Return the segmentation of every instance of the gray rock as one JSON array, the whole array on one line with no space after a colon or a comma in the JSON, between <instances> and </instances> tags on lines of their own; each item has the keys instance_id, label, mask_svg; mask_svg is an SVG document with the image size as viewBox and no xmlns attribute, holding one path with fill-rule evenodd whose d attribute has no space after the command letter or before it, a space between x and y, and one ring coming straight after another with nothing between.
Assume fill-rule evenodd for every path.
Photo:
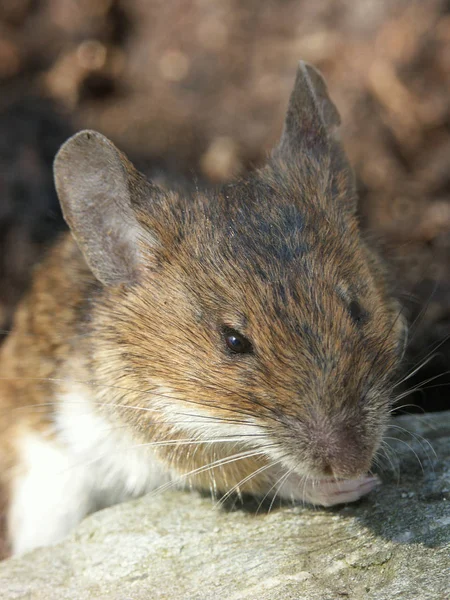
<instances>
[{"instance_id":1,"label":"gray rock","mask_svg":"<svg viewBox=\"0 0 450 600\"><path fill-rule=\"evenodd\" d=\"M230 511L212 508L211 501L194 493L172 492L154 495L98 512L85 520L72 535L63 543L3 562L0 566L0 594L2 599L114 600L185 599L267 600L414 599L444 600L450 597L450 412L437 414L402 417L395 420L395 426L410 430L412 434L393 427L389 455L390 473L383 474L384 486L358 504L326 510L303 507L287 507L257 514L241 509Z\"/></svg>"}]
</instances>

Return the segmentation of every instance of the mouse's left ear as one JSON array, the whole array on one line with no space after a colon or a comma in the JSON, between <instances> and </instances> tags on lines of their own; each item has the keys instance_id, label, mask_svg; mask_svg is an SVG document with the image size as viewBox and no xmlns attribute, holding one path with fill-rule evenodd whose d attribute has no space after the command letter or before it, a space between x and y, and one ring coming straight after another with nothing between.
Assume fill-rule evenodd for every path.
<instances>
[{"instance_id":1,"label":"mouse's left ear","mask_svg":"<svg viewBox=\"0 0 450 600\"><path fill-rule=\"evenodd\" d=\"M162 190L147 182L122 153L106 137L95 131L82 131L69 139L60 149L55 159L54 166L55 183L64 216L91 270L98 280L106 285L130 284L137 280L142 264L142 241L147 247L159 244L149 230L144 228L138 218L139 204L142 198L148 198L150 207L159 194L163 194Z\"/></svg>"}]
</instances>

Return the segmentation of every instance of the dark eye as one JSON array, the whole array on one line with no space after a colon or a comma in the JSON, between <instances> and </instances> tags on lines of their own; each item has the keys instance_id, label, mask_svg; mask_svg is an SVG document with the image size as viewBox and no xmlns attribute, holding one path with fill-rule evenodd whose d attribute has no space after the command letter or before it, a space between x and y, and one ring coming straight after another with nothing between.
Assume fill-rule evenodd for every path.
<instances>
[{"instance_id":1,"label":"dark eye","mask_svg":"<svg viewBox=\"0 0 450 600\"><path fill-rule=\"evenodd\" d=\"M250 341L243 335L237 331L233 329L228 327L224 327L222 331L225 341L227 347L230 352L237 354L249 354L253 353L253 347Z\"/></svg>"},{"instance_id":2,"label":"dark eye","mask_svg":"<svg viewBox=\"0 0 450 600\"><path fill-rule=\"evenodd\" d=\"M354 322L359 325L363 324L367 318L367 314L358 302L354 300L349 303L348 310L350 315Z\"/></svg>"}]
</instances>

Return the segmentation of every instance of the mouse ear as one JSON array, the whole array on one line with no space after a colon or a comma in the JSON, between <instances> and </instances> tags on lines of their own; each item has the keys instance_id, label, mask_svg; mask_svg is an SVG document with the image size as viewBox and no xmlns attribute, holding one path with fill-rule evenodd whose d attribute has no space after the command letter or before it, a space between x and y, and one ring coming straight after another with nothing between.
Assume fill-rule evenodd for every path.
<instances>
[{"instance_id":1,"label":"mouse ear","mask_svg":"<svg viewBox=\"0 0 450 600\"><path fill-rule=\"evenodd\" d=\"M122 283L131 283L135 280L140 267L140 239L145 233L137 219L133 206L133 197L147 193L150 186L126 158L106 137L94 131L82 131L70 138L60 149L55 159L54 166L55 183L64 216L88 264L96 278L105 285L112 285Z\"/></svg>"},{"instance_id":2,"label":"mouse ear","mask_svg":"<svg viewBox=\"0 0 450 600\"><path fill-rule=\"evenodd\" d=\"M282 155L290 156L306 150L318 155L330 152L330 142L340 124L340 116L335 106L328 96L327 87L322 75L312 66L300 60L297 72L294 87L290 97L283 133L277 151Z\"/></svg>"}]
</instances>

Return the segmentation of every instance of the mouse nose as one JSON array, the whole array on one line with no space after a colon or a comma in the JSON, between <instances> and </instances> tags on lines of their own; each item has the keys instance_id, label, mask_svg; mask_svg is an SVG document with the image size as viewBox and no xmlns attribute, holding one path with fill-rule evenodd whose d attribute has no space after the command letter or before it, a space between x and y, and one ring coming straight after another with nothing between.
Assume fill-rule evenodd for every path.
<instances>
[{"instance_id":1,"label":"mouse nose","mask_svg":"<svg viewBox=\"0 0 450 600\"><path fill-rule=\"evenodd\" d=\"M328 477L333 477L337 479L351 479L356 478L366 473L370 468L371 464L371 460L361 456L357 456L346 446L341 448L334 448L332 453L327 449L321 453L320 458L314 460L315 470L319 471L321 476Z\"/></svg>"},{"instance_id":2,"label":"mouse nose","mask_svg":"<svg viewBox=\"0 0 450 600\"><path fill-rule=\"evenodd\" d=\"M370 468L370 463L365 462L358 465L354 464L344 464L343 460L336 459L332 459L328 462L324 462L322 467L320 468L321 476L334 478L335 479L355 479L366 473Z\"/></svg>"},{"instance_id":3,"label":"mouse nose","mask_svg":"<svg viewBox=\"0 0 450 600\"><path fill-rule=\"evenodd\" d=\"M322 468L322 472L324 476L332 476L336 477L336 476L333 471L333 468L330 462L328 464L325 462Z\"/></svg>"},{"instance_id":4,"label":"mouse nose","mask_svg":"<svg viewBox=\"0 0 450 600\"><path fill-rule=\"evenodd\" d=\"M372 452L359 434L344 428L340 430L336 428L327 430L312 431L310 438L310 447L312 458L312 464L314 471L322 476L343 479L350 479L358 477L366 473L370 468L372 460Z\"/></svg>"}]
</instances>

